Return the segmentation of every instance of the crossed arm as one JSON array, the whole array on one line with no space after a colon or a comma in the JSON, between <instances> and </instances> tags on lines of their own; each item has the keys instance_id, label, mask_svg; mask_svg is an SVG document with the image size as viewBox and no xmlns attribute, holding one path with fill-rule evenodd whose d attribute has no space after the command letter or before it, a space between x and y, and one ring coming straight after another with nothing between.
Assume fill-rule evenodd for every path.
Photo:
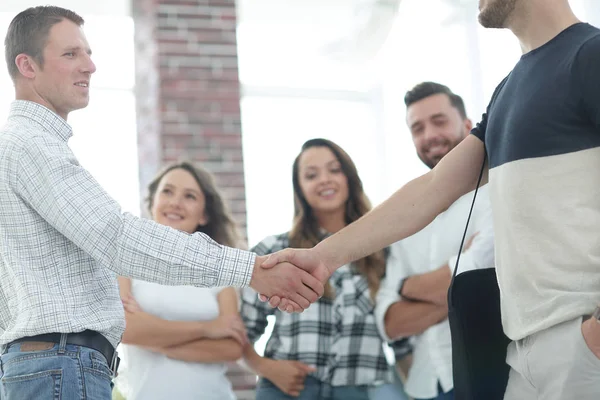
<instances>
[{"instance_id":1,"label":"crossed arm","mask_svg":"<svg viewBox=\"0 0 600 400\"><path fill-rule=\"evenodd\" d=\"M451 271L448 264L444 264L440 268L426 273L413 275L405 278L402 285L396 290L398 279L394 279L398 271L392 271L388 269L387 277L383 284L378 297L384 304L386 308L383 320L383 329L388 338L392 340L422 333L430 327L446 319L448 311L447 294L451 279ZM478 233L468 240L464 252L468 251ZM396 265L391 268L399 268L402 266ZM398 300L389 304L392 299ZM388 284L388 279L393 281Z\"/></svg>"},{"instance_id":2,"label":"crossed arm","mask_svg":"<svg viewBox=\"0 0 600 400\"><path fill-rule=\"evenodd\" d=\"M404 337L420 334L430 327L444 320L447 316L447 308L436 304L420 301L416 302L399 300L388 307L384 317L384 325L385 333L389 339L394 340Z\"/></svg>"},{"instance_id":3,"label":"crossed arm","mask_svg":"<svg viewBox=\"0 0 600 400\"><path fill-rule=\"evenodd\" d=\"M131 296L131 281L127 278L119 277L120 292L125 309L126 323L126 329L122 339L123 343L141 346L153 351L162 353L171 358L185 361L209 363L235 361L241 357L243 347L247 341L244 327L239 316L237 305L237 295L234 288L225 288L218 294L217 299L219 306L219 316L216 320L203 322L197 321L175 321L165 320L143 311Z\"/></svg>"},{"instance_id":4,"label":"crossed arm","mask_svg":"<svg viewBox=\"0 0 600 400\"><path fill-rule=\"evenodd\" d=\"M404 299L416 302L426 302L447 308L447 303L448 291L452 277L452 273L454 266L447 263L437 269L423 274L419 274L411 276L405 279L404 283L400 289L399 295ZM488 207L485 215L482 216L482 234L478 231L467 240L461 253L468 254L474 256L462 262L470 265L466 269L474 269L480 267L493 267L493 237L491 216L491 212ZM474 255L468 252L474 244L474 250L477 254Z\"/></svg>"},{"instance_id":5,"label":"crossed arm","mask_svg":"<svg viewBox=\"0 0 600 400\"><path fill-rule=\"evenodd\" d=\"M400 261L396 264L387 269L386 279L382 285L381 299L387 309L384 318L384 325L385 333L391 338L397 338L419 333L447 318L447 299L456 257L452 257L448 262L436 269L426 273L409 276L401 282L402 272L407 267L411 270L410 261L406 254L408 250L400 243L393 246L391 258ZM477 208L477 212L472 223L475 232L466 242L463 248L459 270L467 270L492 267L494 263L494 240L491 208L486 193L482 196ZM391 283L386 283L389 276Z\"/></svg>"}]
</instances>

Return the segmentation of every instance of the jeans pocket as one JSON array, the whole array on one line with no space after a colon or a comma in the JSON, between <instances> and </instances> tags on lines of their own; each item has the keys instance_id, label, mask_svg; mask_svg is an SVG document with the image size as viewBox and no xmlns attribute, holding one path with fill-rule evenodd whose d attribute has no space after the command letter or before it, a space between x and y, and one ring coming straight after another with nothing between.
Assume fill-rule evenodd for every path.
<instances>
[{"instance_id":1,"label":"jeans pocket","mask_svg":"<svg viewBox=\"0 0 600 400\"><path fill-rule=\"evenodd\" d=\"M113 386L113 375L104 356L97 351L86 348L82 348L81 355L85 386L86 398L91 399L111 399Z\"/></svg>"},{"instance_id":2,"label":"jeans pocket","mask_svg":"<svg viewBox=\"0 0 600 400\"><path fill-rule=\"evenodd\" d=\"M44 400L48 399L61 400L62 370L56 369L27 374L11 376L4 375L1 380L1 392L3 397L13 400L22 400L37 399Z\"/></svg>"},{"instance_id":3,"label":"jeans pocket","mask_svg":"<svg viewBox=\"0 0 600 400\"><path fill-rule=\"evenodd\" d=\"M103 373L99 373L96 371L88 368L84 368L84 377L86 397L88 399L103 399L110 400L112 397L113 384L111 376Z\"/></svg>"},{"instance_id":4,"label":"jeans pocket","mask_svg":"<svg viewBox=\"0 0 600 400\"><path fill-rule=\"evenodd\" d=\"M90 363L84 363L84 370L87 370L88 372L106 376L107 377L112 380L113 374L110 369L108 365L107 361L103 355L96 351L90 351L89 354L90 359Z\"/></svg>"}]
</instances>

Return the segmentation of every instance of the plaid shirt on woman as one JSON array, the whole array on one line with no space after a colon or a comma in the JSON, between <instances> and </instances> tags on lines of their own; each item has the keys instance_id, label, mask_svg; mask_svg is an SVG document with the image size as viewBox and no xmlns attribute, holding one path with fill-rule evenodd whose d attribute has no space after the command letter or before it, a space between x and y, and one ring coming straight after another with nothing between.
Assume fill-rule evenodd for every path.
<instances>
[{"instance_id":1,"label":"plaid shirt on woman","mask_svg":"<svg viewBox=\"0 0 600 400\"><path fill-rule=\"evenodd\" d=\"M373 312L374 305L370 297L367 280L352 268L351 264L343 266L333 273L329 281L335 291L335 299L322 298L300 314L290 314L281 312L260 301L252 289L243 289L241 314L247 328L250 341L255 342L264 332L267 325L267 316L275 314L276 321L272 334L267 343L264 356L268 358L283 360L298 360L317 369L312 375L316 378L333 386L364 385L391 381L391 375L382 346L383 342L378 332ZM265 255L289 247L288 233L279 235L268 237L251 250L259 255Z\"/></svg>"}]
</instances>

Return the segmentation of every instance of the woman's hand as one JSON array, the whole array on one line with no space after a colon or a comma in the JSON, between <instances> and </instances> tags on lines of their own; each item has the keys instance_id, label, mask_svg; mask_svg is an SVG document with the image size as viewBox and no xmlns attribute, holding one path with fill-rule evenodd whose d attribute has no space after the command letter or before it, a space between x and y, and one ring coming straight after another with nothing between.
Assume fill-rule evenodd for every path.
<instances>
[{"instance_id":1,"label":"woman's hand","mask_svg":"<svg viewBox=\"0 0 600 400\"><path fill-rule=\"evenodd\" d=\"M315 371L315 368L298 361L288 360L280 360L264 359L265 365L261 370L262 375L278 387L283 392L288 395L295 397L299 396L304 387L304 383L307 375L310 373Z\"/></svg>"},{"instance_id":2,"label":"woman's hand","mask_svg":"<svg viewBox=\"0 0 600 400\"><path fill-rule=\"evenodd\" d=\"M223 315L209 322L205 322L203 328L205 337L209 339L218 339L231 338L240 343L240 345L245 346L248 342L245 325L239 315Z\"/></svg>"},{"instance_id":3,"label":"woman's hand","mask_svg":"<svg viewBox=\"0 0 600 400\"><path fill-rule=\"evenodd\" d=\"M124 307L125 311L129 312L130 313L142 312L143 311L141 307L134 297L130 295L129 295L124 298L122 298L122 303Z\"/></svg>"}]
</instances>

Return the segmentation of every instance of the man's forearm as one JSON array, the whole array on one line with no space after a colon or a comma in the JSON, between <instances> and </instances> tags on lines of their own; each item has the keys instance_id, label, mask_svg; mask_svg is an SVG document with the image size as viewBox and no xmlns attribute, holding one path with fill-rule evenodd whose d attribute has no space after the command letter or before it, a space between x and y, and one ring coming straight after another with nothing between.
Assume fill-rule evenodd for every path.
<instances>
[{"instance_id":1,"label":"man's forearm","mask_svg":"<svg viewBox=\"0 0 600 400\"><path fill-rule=\"evenodd\" d=\"M256 258L254 253L228 247L217 243L203 233L187 234L156 223L150 220L141 219L125 214L122 219L122 230L119 236L114 238L116 243L106 254L116 254L120 256L106 261L108 268L120 275L140 280L172 286L180 285L202 287L243 287L249 284Z\"/></svg>"},{"instance_id":2,"label":"man's forearm","mask_svg":"<svg viewBox=\"0 0 600 400\"><path fill-rule=\"evenodd\" d=\"M479 139L469 136L444 157L436 167L426 174L406 184L380 205L361 218L315 246L314 250L329 270L333 271L343 265L372 253L418 232L431 222L438 214L445 210L462 195L475 188L480 170L481 163L485 156L483 144Z\"/></svg>"},{"instance_id":3,"label":"man's forearm","mask_svg":"<svg viewBox=\"0 0 600 400\"><path fill-rule=\"evenodd\" d=\"M14 187L18 195L48 223L98 263L119 275L167 285L192 285L200 287L229 286L240 287L247 286L250 280L255 257L252 253L220 245L204 234L189 235L147 219L139 218L127 213L122 213L119 206L93 178L90 173L77 163L73 163L66 145L49 152L43 138L39 136L30 141L21 154L19 166L24 173L18 175ZM39 188L45 188L44 196L39 196ZM85 190L86 196L80 196L79 190Z\"/></svg>"},{"instance_id":4,"label":"man's forearm","mask_svg":"<svg viewBox=\"0 0 600 400\"><path fill-rule=\"evenodd\" d=\"M429 302L442 306L447 307L447 294L451 279L450 267L446 264L436 270L423 274L415 275L410 277L405 280L401 290L400 296L410 300Z\"/></svg>"},{"instance_id":5,"label":"man's forearm","mask_svg":"<svg viewBox=\"0 0 600 400\"><path fill-rule=\"evenodd\" d=\"M411 336L421 333L430 327L444 320L447 316L447 307L425 302L398 301L392 304L387 310L384 319L384 323L387 336L392 339Z\"/></svg>"}]
</instances>

